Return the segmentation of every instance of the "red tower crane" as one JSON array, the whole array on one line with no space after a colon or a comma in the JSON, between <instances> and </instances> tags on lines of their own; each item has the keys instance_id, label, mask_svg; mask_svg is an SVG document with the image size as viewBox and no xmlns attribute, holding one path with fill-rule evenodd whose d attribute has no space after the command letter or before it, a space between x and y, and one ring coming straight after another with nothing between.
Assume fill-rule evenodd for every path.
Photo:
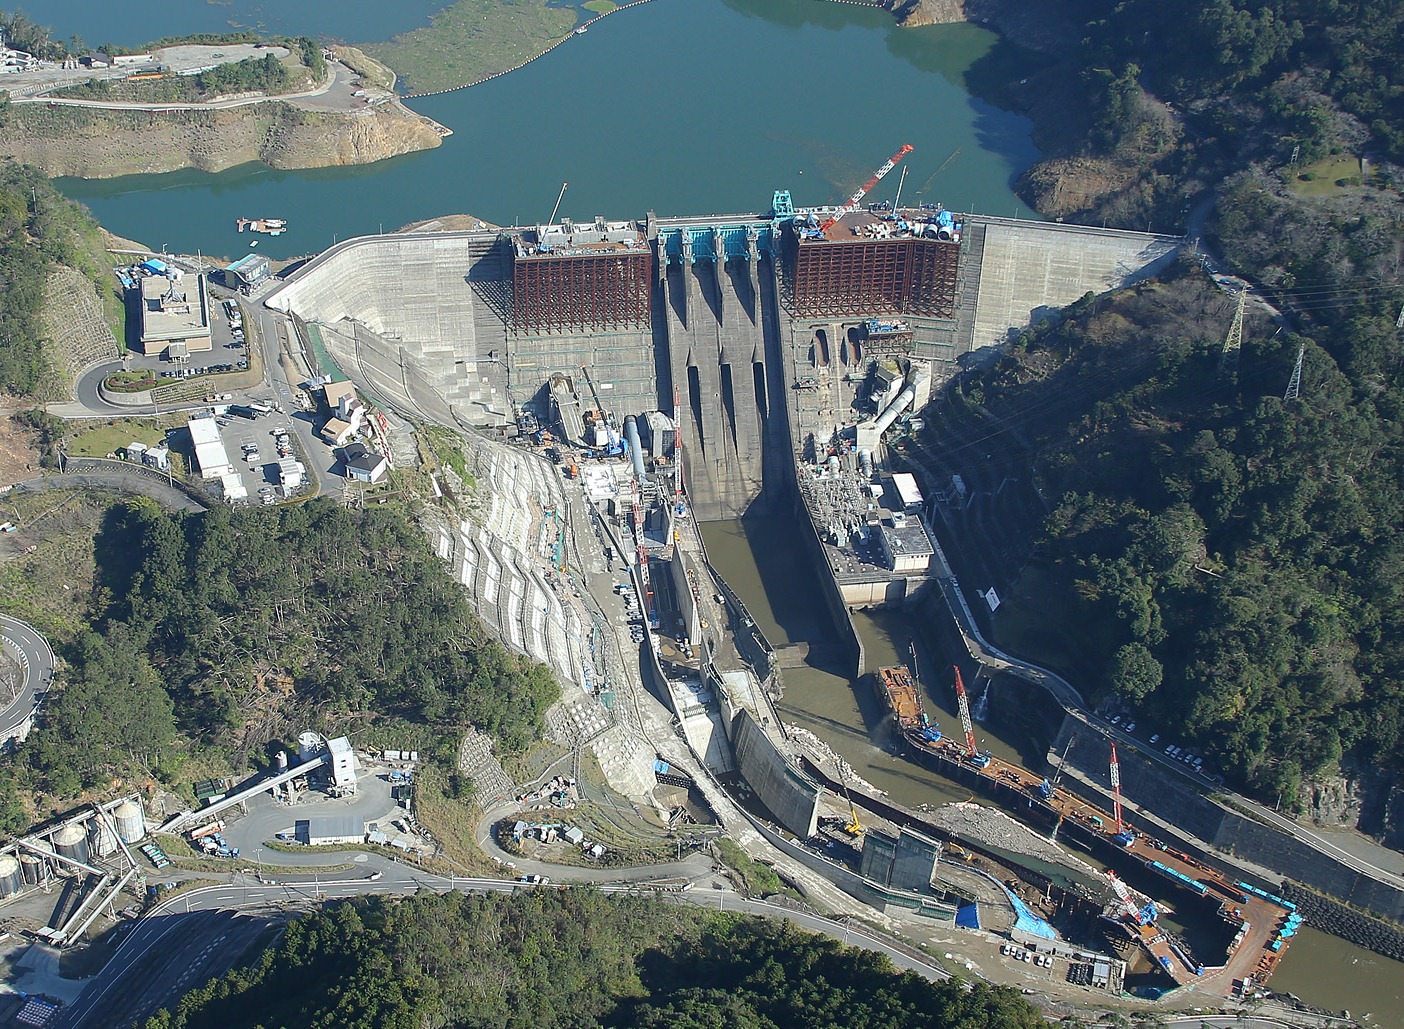
<instances>
[{"instance_id":1,"label":"red tower crane","mask_svg":"<svg viewBox=\"0 0 1404 1029\"><path fill-rule=\"evenodd\" d=\"M959 666L954 666L954 685L961 724L965 735L968 753L968 760L977 767L986 767L990 762L990 756L982 753L978 750L973 729L973 724L969 709L968 698Z\"/></svg>"},{"instance_id":2,"label":"red tower crane","mask_svg":"<svg viewBox=\"0 0 1404 1029\"><path fill-rule=\"evenodd\" d=\"M834 214L819 226L820 233L824 233L845 216L855 210L865 195L909 153L915 148L909 144L904 144L886 163L879 168L869 180L850 197L849 201Z\"/></svg>"}]
</instances>

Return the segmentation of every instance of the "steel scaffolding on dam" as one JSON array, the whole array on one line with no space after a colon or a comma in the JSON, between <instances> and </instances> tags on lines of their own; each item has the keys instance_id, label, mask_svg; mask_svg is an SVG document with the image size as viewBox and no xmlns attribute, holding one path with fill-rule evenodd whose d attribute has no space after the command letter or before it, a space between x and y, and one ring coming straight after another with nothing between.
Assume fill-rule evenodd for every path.
<instances>
[{"instance_id":1,"label":"steel scaffolding on dam","mask_svg":"<svg viewBox=\"0 0 1404 1029\"><path fill-rule=\"evenodd\" d=\"M686 445L688 498L700 519L740 516L758 501L790 490L795 449L807 434L826 435L855 420L854 392L875 356L925 367L916 378L938 388L971 349L998 344L1045 312L1146 275L1176 252L1179 239L1066 225L959 216L930 209L887 211L857 211L815 239L807 211L610 221L603 218L523 228L395 234L346 240L310 260L264 299L268 306L322 325L332 359L379 400L409 416L486 428L510 425L523 411L550 419L548 381L589 368L603 405L616 415L677 411ZM901 333L869 332L868 320L901 314L907 324ZM812 340L828 340L835 358L806 358Z\"/></svg>"}]
</instances>

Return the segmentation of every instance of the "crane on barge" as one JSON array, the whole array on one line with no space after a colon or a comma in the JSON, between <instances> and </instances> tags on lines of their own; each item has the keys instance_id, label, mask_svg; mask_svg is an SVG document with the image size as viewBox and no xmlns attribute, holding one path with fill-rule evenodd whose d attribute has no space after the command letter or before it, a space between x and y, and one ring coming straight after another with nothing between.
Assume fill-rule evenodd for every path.
<instances>
[{"instance_id":1,"label":"crane on barge","mask_svg":"<svg viewBox=\"0 0 1404 1029\"><path fill-rule=\"evenodd\" d=\"M970 714L967 694L959 666L954 667L954 686L957 699L958 710L967 745L967 761L977 768L985 768L991 763L991 755L987 752L980 752L977 746L973 729L973 722Z\"/></svg>"},{"instance_id":2,"label":"crane on barge","mask_svg":"<svg viewBox=\"0 0 1404 1029\"><path fill-rule=\"evenodd\" d=\"M878 169L871 178L851 196L848 202L819 226L819 234L822 235L845 216L855 210L865 195L908 154L915 149L911 144L905 144Z\"/></svg>"}]
</instances>

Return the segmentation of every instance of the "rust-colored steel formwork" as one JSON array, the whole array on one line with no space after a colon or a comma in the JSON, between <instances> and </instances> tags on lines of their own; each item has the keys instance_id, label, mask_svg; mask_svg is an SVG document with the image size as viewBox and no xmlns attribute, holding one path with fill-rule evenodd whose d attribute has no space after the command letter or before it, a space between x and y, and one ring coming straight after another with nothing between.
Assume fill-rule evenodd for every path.
<instances>
[{"instance_id":1,"label":"rust-colored steel formwork","mask_svg":"<svg viewBox=\"0 0 1404 1029\"><path fill-rule=\"evenodd\" d=\"M512 331L518 334L537 335L591 331L648 330L651 325L652 254L648 250L617 250L566 256L518 256L513 263Z\"/></svg>"},{"instance_id":2,"label":"rust-colored steel formwork","mask_svg":"<svg viewBox=\"0 0 1404 1029\"><path fill-rule=\"evenodd\" d=\"M954 316L960 248L957 242L913 237L882 240L800 240L795 258L793 310L797 317L855 316L887 313L949 318Z\"/></svg>"}]
</instances>

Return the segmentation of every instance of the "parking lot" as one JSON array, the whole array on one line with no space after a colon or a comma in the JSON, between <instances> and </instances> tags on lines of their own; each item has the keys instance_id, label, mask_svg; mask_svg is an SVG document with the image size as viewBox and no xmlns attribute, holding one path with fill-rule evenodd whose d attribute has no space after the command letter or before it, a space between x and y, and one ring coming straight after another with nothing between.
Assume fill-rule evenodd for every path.
<instances>
[{"instance_id":1,"label":"parking lot","mask_svg":"<svg viewBox=\"0 0 1404 1029\"><path fill-rule=\"evenodd\" d=\"M271 504L283 497L280 482L278 460L290 456L306 465L307 460L293 434L287 413L256 414L252 419L233 413L241 405L220 405L215 411L225 409L225 413L217 414L216 423L232 468L240 477L248 494L246 504ZM305 477L303 482L290 493L294 497L303 495L310 489Z\"/></svg>"}]
</instances>

